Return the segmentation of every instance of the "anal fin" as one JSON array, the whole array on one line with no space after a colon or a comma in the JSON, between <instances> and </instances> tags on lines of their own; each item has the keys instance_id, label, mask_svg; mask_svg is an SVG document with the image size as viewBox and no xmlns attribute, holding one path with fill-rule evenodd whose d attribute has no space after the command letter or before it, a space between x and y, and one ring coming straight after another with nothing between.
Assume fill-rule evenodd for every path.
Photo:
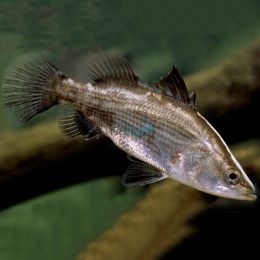
<instances>
[{"instance_id":1,"label":"anal fin","mask_svg":"<svg viewBox=\"0 0 260 260\"><path fill-rule=\"evenodd\" d=\"M63 113L59 121L59 127L64 135L69 138L71 138L80 135L84 136L87 139L91 138L101 133L100 129L97 128L89 119L85 117L83 113L79 111L78 111L73 110L66 113Z\"/></svg>"},{"instance_id":2,"label":"anal fin","mask_svg":"<svg viewBox=\"0 0 260 260\"><path fill-rule=\"evenodd\" d=\"M141 186L153 183L164 179L168 177L167 176L163 174L156 168L148 164L133 158L133 157L129 156L128 157L131 161L130 165L124 174L122 178L122 181L123 185L127 187L141 185Z\"/></svg>"}]
</instances>

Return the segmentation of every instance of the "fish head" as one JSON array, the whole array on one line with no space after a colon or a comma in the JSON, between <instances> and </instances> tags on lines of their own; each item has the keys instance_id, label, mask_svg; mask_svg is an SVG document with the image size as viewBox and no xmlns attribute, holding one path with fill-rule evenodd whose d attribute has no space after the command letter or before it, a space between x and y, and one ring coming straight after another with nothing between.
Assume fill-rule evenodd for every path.
<instances>
[{"instance_id":1,"label":"fish head","mask_svg":"<svg viewBox=\"0 0 260 260\"><path fill-rule=\"evenodd\" d=\"M221 145L216 147L209 146L209 147L199 145L194 147L191 151L186 154L186 157L182 165L185 176L185 183L191 186L207 193L222 197L240 200L255 200L256 198L254 186L236 159L226 146Z\"/></svg>"}]
</instances>

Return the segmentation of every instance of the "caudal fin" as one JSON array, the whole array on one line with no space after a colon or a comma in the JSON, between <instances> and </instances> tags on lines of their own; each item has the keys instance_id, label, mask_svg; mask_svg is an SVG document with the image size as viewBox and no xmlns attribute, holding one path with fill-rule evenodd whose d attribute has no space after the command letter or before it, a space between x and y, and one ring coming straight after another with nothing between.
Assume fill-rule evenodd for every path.
<instances>
[{"instance_id":1,"label":"caudal fin","mask_svg":"<svg viewBox=\"0 0 260 260\"><path fill-rule=\"evenodd\" d=\"M57 68L43 55L28 55L17 60L7 71L4 77L3 84L2 95L5 105L13 111L18 121L23 122L30 120L31 118L57 104L57 88L63 78L65 78Z\"/></svg>"}]
</instances>

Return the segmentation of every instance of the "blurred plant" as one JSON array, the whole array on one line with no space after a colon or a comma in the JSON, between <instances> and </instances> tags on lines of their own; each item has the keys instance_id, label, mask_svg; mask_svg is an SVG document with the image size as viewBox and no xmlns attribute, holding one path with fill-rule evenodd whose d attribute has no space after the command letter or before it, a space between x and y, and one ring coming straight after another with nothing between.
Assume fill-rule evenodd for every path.
<instances>
[{"instance_id":1,"label":"blurred plant","mask_svg":"<svg viewBox=\"0 0 260 260\"><path fill-rule=\"evenodd\" d=\"M93 31L93 25L100 20L100 10L102 7L99 0L81 1L74 3L68 0L62 2L53 0L41 1L30 0L26 1L11 1L3 0L0 4L1 13L0 16L0 27L2 32L19 34L24 37L23 47L30 50L35 48L52 50L61 53L69 49L76 49L77 50L83 46L93 44L93 39L90 35L96 34L94 29Z\"/></svg>"}]
</instances>

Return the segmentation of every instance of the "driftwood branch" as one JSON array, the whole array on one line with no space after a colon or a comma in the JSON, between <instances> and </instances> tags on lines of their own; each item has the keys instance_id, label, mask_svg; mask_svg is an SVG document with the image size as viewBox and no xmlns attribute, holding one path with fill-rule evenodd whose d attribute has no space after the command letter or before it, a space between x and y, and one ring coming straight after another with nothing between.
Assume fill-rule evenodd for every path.
<instances>
[{"instance_id":1,"label":"driftwood branch","mask_svg":"<svg viewBox=\"0 0 260 260\"><path fill-rule=\"evenodd\" d=\"M140 259L147 260L157 259L170 249L177 246L183 239L187 237L195 231L191 224L189 224L189 220L204 209L209 204L209 200L203 199L204 194L181 184L168 180L151 186L144 199L138 203L131 209L120 217L116 224L109 230L104 233L99 239L89 244L83 252L79 255L79 260L123 259L128 260ZM251 169L251 173L260 173L260 141L252 141L232 147L233 152L246 168Z\"/></svg>"},{"instance_id":2,"label":"driftwood branch","mask_svg":"<svg viewBox=\"0 0 260 260\"><path fill-rule=\"evenodd\" d=\"M0 137L0 183L1 187L0 191L1 201L0 207L4 208L20 201L57 188L85 180L113 175L121 175L127 165L127 161L124 153L115 147L108 139L104 138L97 140L92 140L87 143L82 139L78 138L70 140L63 138L58 129L56 123L51 122L34 127L14 132L6 133L2 133ZM228 120L227 125L219 123L221 133L233 128L238 121L236 117L239 111L249 111L254 110L254 105L259 101L260 85L260 42L256 42L254 45L239 51L233 56L218 66L187 77L186 81L190 90L196 90L199 102L199 111L208 118L212 118L218 126L218 117L221 121L228 114L233 113ZM239 126L244 123L248 123L249 115L239 119ZM17 197L10 196L10 190L16 190ZM232 125L228 125L230 118L236 118ZM235 136L236 130L226 136ZM249 134L251 139L253 129L250 130Z\"/></svg>"},{"instance_id":3,"label":"driftwood branch","mask_svg":"<svg viewBox=\"0 0 260 260\"><path fill-rule=\"evenodd\" d=\"M191 75L186 78L187 87L191 90L196 89L199 105L199 110L203 114L207 115L207 117L214 118L222 116L227 113L229 113L238 109L243 109L259 97L260 89L260 40L246 48L237 50L231 57L229 57L217 66L211 68Z\"/></svg>"}]
</instances>

